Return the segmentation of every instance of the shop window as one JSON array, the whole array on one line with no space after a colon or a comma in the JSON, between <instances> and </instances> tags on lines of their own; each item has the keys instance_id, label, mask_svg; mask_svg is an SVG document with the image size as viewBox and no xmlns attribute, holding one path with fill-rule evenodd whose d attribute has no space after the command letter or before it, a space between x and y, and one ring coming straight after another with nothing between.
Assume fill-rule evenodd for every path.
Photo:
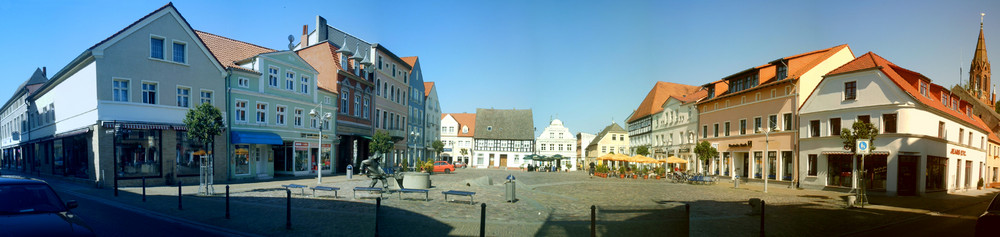
<instances>
[{"instance_id":1,"label":"shop window","mask_svg":"<svg viewBox=\"0 0 1000 237\"><path fill-rule=\"evenodd\" d=\"M237 175L246 175L250 173L250 169L249 154L250 152L249 145L235 145L234 156L234 173Z\"/></svg>"},{"instance_id":2,"label":"shop window","mask_svg":"<svg viewBox=\"0 0 1000 237\"><path fill-rule=\"evenodd\" d=\"M161 176L162 167L161 160L161 130L126 130L119 141L117 151L119 162L118 172L125 178L133 177L136 178L144 176Z\"/></svg>"},{"instance_id":3,"label":"shop window","mask_svg":"<svg viewBox=\"0 0 1000 237\"><path fill-rule=\"evenodd\" d=\"M927 156L926 173L926 181L925 185L926 191L940 191L946 189L946 179L947 158L941 157Z\"/></svg>"},{"instance_id":4,"label":"shop window","mask_svg":"<svg viewBox=\"0 0 1000 237\"><path fill-rule=\"evenodd\" d=\"M199 175L200 161L201 156L208 155L211 151L206 151L204 148L204 144L195 140L190 139L185 131L177 131L176 140L177 145L176 148L176 174L179 176L185 176L190 175L194 176Z\"/></svg>"}]
</instances>

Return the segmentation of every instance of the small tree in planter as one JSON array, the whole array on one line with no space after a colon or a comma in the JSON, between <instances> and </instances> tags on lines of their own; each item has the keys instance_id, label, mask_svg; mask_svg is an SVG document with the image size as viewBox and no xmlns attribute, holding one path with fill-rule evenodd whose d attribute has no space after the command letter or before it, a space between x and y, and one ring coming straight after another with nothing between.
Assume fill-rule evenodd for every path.
<instances>
[{"instance_id":1,"label":"small tree in planter","mask_svg":"<svg viewBox=\"0 0 1000 237\"><path fill-rule=\"evenodd\" d=\"M978 180L977 189L981 190L983 188L984 184L984 180L985 179L981 178Z\"/></svg>"}]
</instances>

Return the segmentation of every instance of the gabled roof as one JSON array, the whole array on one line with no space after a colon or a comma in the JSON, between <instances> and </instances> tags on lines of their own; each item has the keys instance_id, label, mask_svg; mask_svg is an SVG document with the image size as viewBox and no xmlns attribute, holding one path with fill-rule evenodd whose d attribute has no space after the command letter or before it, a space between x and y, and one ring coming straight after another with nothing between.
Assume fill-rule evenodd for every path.
<instances>
[{"instance_id":1,"label":"gabled roof","mask_svg":"<svg viewBox=\"0 0 1000 237\"><path fill-rule=\"evenodd\" d=\"M501 109L480 109L477 109L475 121L476 131L473 138L480 139L495 139L518 140L534 140L534 130L532 113L531 109L518 110L516 109L505 110Z\"/></svg>"},{"instance_id":2,"label":"gabled roof","mask_svg":"<svg viewBox=\"0 0 1000 237\"><path fill-rule=\"evenodd\" d=\"M944 105L944 103L951 103L950 101L942 102L941 93L948 94L950 99L958 97L942 86L930 82L928 78L919 73L903 68L887 60L872 52L869 52L843 65L827 74L825 77L832 77L837 75L866 70L878 70L888 77L896 86L915 100L931 108L935 109L977 127L989 133L989 128L980 118L966 114L966 108L973 106L965 100L959 100L958 110L956 110ZM920 83L928 83L928 96L921 95L919 88Z\"/></svg>"},{"instance_id":3,"label":"gabled roof","mask_svg":"<svg viewBox=\"0 0 1000 237\"><path fill-rule=\"evenodd\" d=\"M654 85L645 98L627 121L628 122L632 122L645 117L659 112L663 110L662 105L669 97L685 98L685 95L691 94L699 90L701 87L680 84L668 82L658 81Z\"/></svg>"},{"instance_id":4,"label":"gabled roof","mask_svg":"<svg viewBox=\"0 0 1000 237\"><path fill-rule=\"evenodd\" d=\"M613 122L612 124L606 127L598 134L595 137L588 146L589 147L595 145L601 140L609 133L627 133L627 131L625 130L620 126L616 123Z\"/></svg>"},{"instance_id":5,"label":"gabled roof","mask_svg":"<svg viewBox=\"0 0 1000 237\"><path fill-rule=\"evenodd\" d=\"M40 87L40 84L44 84L48 80L46 77L45 72L43 72L41 68L36 68L35 72L26 81L19 85L12 95L10 99L7 100L3 107L7 107L9 105L19 97L22 93L29 94L33 93L36 89Z\"/></svg>"},{"instance_id":6,"label":"gabled roof","mask_svg":"<svg viewBox=\"0 0 1000 237\"><path fill-rule=\"evenodd\" d=\"M324 41L298 50L295 52L318 72L318 86L331 91L340 91L340 87L339 80L343 78L355 78L349 82L355 84L359 83L366 84L370 83L363 78L354 76L345 72L350 69L353 73L353 68L343 69L340 62L341 60L340 54L336 52L339 48L328 41ZM350 63L350 67L354 67Z\"/></svg>"},{"instance_id":7,"label":"gabled roof","mask_svg":"<svg viewBox=\"0 0 1000 237\"><path fill-rule=\"evenodd\" d=\"M381 44L380 43L376 43L372 45L377 50L381 51L387 55L392 59L402 62L404 62L404 60L403 60L385 47ZM401 66L403 66L408 70L412 70L412 66L408 64L405 63Z\"/></svg>"},{"instance_id":8,"label":"gabled roof","mask_svg":"<svg viewBox=\"0 0 1000 237\"><path fill-rule=\"evenodd\" d=\"M705 86L715 85L716 96L703 102L711 101L720 98L751 91L757 88L769 85L774 84L797 80L802 76L814 68L821 63L832 57L837 53L844 49L851 50L847 44L844 44L828 48L804 53L777 59L762 65L746 69L714 82L706 84ZM749 89L736 92L730 92L729 80L743 78L750 75L758 75L758 84ZM777 69L779 65L783 66L787 65L785 78L777 78Z\"/></svg>"},{"instance_id":9,"label":"gabled roof","mask_svg":"<svg viewBox=\"0 0 1000 237\"><path fill-rule=\"evenodd\" d=\"M416 66L416 62L418 61L418 57L416 56L412 56L408 57L403 57L401 58L402 60L403 61L411 67L411 68Z\"/></svg>"},{"instance_id":10,"label":"gabled roof","mask_svg":"<svg viewBox=\"0 0 1000 237\"><path fill-rule=\"evenodd\" d=\"M458 124L457 131L457 137L474 137L476 128L476 113L446 113L442 115L442 119L449 115L450 115L456 120ZM469 129L468 133L464 134L462 133L461 128L466 125Z\"/></svg>"},{"instance_id":11,"label":"gabled roof","mask_svg":"<svg viewBox=\"0 0 1000 237\"><path fill-rule=\"evenodd\" d=\"M241 67L234 62L254 57L260 54L276 52L276 50L237 40L201 31L195 30L196 34L201 38L210 51L219 61L225 68L240 70L257 73L261 73L252 69Z\"/></svg>"},{"instance_id":12,"label":"gabled roof","mask_svg":"<svg viewBox=\"0 0 1000 237\"><path fill-rule=\"evenodd\" d=\"M430 93L434 85L434 82L424 82L425 97L429 96Z\"/></svg>"}]
</instances>

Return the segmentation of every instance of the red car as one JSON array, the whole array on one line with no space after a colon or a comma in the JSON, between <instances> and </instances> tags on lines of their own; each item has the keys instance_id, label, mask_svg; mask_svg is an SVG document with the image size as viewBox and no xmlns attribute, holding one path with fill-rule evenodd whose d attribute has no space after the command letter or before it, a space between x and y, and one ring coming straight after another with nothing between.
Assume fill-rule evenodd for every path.
<instances>
[{"instance_id":1,"label":"red car","mask_svg":"<svg viewBox=\"0 0 1000 237\"><path fill-rule=\"evenodd\" d=\"M452 172L455 170L455 166L451 164L450 164L446 161L437 161L432 165L434 165L433 172L443 172L447 174Z\"/></svg>"}]
</instances>

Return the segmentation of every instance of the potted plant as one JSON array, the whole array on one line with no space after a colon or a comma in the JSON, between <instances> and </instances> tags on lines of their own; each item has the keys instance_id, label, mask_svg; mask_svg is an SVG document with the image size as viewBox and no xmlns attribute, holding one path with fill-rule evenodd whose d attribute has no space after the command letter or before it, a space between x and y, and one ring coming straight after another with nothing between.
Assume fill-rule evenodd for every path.
<instances>
[{"instance_id":1,"label":"potted plant","mask_svg":"<svg viewBox=\"0 0 1000 237\"><path fill-rule=\"evenodd\" d=\"M984 179L982 178L981 177L978 181L977 185L977 189L979 190L983 190L982 189L984 185Z\"/></svg>"},{"instance_id":2,"label":"potted plant","mask_svg":"<svg viewBox=\"0 0 1000 237\"><path fill-rule=\"evenodd\" d=\"M619 166L618 171L620 178L625 178L625 174L626 170L624 166Z\"/></svg>"}]
</instances>

